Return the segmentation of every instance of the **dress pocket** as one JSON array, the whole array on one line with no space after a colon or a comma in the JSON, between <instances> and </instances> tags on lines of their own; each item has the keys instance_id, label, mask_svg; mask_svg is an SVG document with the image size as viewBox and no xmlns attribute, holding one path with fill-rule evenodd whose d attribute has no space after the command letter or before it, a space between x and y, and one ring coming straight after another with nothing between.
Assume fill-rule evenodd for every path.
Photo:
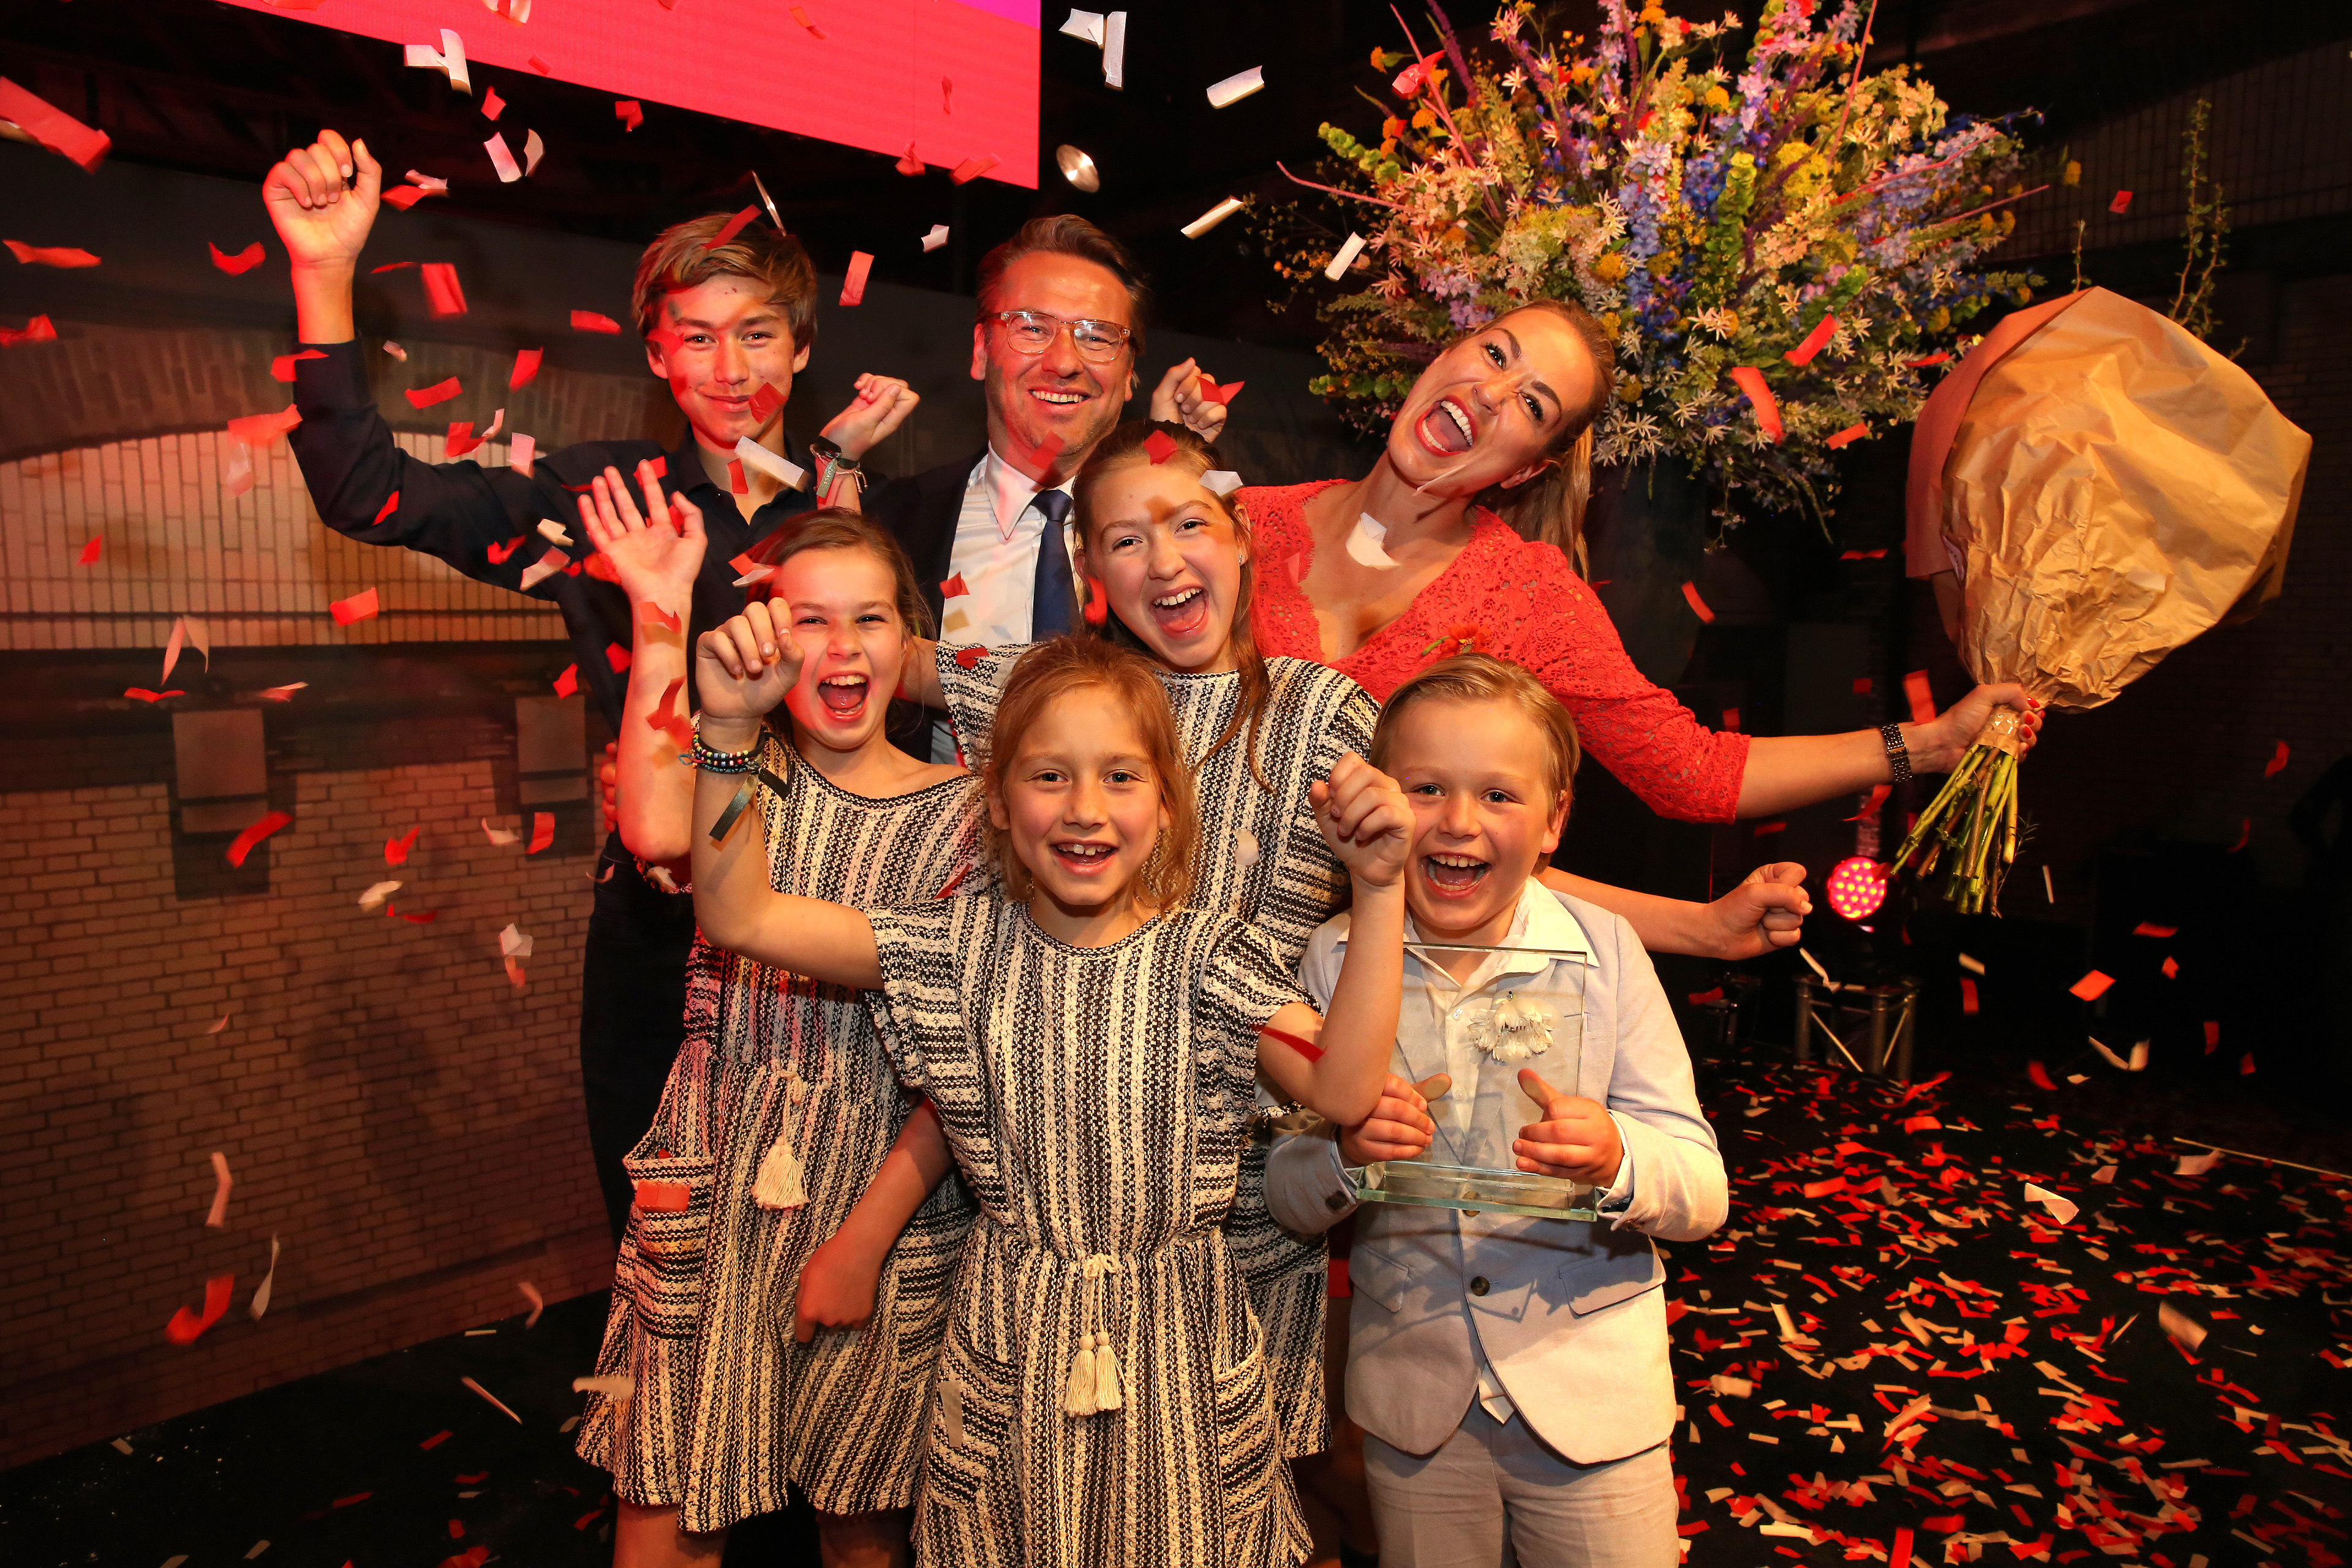
<instances>
[{"instance_id":1,"label":"dress pocket","mask_svg":"<svg viewBox=\"0 0 2352 1568\"><path fill-rule=\"evenodd\" d=\"M950 1324L941 1342L933 1385L923 1486L927 1504L963 1510L977 1505L992 1482L1003 1482L1003 1459L1013 1447L1019 1387L1017 1368L994 1361L971 1344L962 1328Z\"/></svg>"},{"instance_id":2,"label":"dress pocket","mask_svg":"<svg viewBox=\"0 0 2352 1568\"><path fill-rule=\"evenodd\" d=\"M1276 1473L1283 1461L1264 1340L1254 1333L1252 1350L1233 1366L1215 1372L1212 1383L1213 1415L1215 1426L1218 1478L1226 1513L1235 1522L1249 1519L1270 1502L1276 1482Z\"/></svg>"},{"instance_id":3,"label":"dress pocket","mask_svg":"<svg viewBox=\"0 0 2352 1568\"><path fill-rule=\"evenodd\" d=\"M639 1326L646 1334L664 1339L685 1339L693 1335L698 1320L710 1222L715 1160L709 1156L628 1158L624 1164L638 1189L630 1221L633 1263L629 1287Z\"/></svg>"}]
</instances>

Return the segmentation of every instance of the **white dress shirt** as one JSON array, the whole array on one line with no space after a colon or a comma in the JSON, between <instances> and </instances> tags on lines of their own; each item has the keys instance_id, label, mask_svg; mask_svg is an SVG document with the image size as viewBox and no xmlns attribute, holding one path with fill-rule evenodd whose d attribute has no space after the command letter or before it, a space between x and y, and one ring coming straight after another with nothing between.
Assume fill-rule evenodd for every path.
<instances>
[{"instance_id":1,"label":"white dress shirt","mask_svg":"<svg viewBox=\"0 0 2352 1568\"><path fill-rule=\"evenodd\" d=\"M1033 502L1039 488L991 447L970 476L952 544L949 582L961 578L966 592L943 599L940 641L950 645L1006 646L1033 642L1034 596L1039 543L1045 527L1045 517ZM956 742L950 727L943 721L935 725L931 760L946 763L956 761ZM1068 494L1072 480L1066 479L1057 488Z\"/></svg>"}]
</instances>

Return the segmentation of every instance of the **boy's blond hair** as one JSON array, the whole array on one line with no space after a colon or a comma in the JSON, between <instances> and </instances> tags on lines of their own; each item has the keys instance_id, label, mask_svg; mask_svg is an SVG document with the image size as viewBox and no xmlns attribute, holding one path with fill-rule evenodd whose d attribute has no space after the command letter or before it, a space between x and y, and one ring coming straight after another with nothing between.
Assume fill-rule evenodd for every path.
<instances>
[{"instance_id":1,"label":"boy's blond hair","mask_svg":"<svg viewBox=\"0 0 2352 1568\"><path fill-rule=\"evenodd\" d=\"M724 243L710 246L733 215L713 213L670 226L656 237L641 256L633 287L633 312L639 335L650 338L659 323L661 300L667 294L695 288L721 276L741 277L767 288L772 301L782 310L795 351L813 347L816 333L816 275L811 259L798 239L778 233L764 218L745 226Z\"/></svg>"},{"instance_id":2,"label":"boy's blond hair","mask_svg":"<svg viewBox=\"0 0 2352 1568\"><path fill-rule=\"evenodd\" d=\"M1581 756L1574 719L1558 699L1525 668L1490 655L1468 652L1433 663L1399 686L1382 706L1370 743L1369 762L1386 772L1388 752L1401 715L1417 700L1447 700L1475 703L1506 703L1517 709L1538 729L1546 742L1551 775L1550 793L1556 800L1572 800L1573 779Z\"/></svg>"}]
</instances>

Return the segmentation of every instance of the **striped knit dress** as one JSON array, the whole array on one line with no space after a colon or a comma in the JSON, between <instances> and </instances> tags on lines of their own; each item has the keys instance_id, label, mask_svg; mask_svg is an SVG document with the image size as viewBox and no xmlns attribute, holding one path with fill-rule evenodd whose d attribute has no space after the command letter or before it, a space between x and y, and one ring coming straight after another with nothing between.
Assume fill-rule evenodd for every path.
<instances>
[{"instance_id":1,"label":"striped knit dress","mask_svg":"<svg viewBox=\"0 0 2352 1568\"><path fill-rule=\"evenodd\" d=\"M795 1480L818 1510L842 1515L910 1504L920 1467L921 1426L948 1289L972 1213L968 1193L950 1176L919 1211L883 1265L872 1321L857 1332L820 1331L809 1346L793 1341L796 1278L814 1247L835 1232L865 1192L912 1107L877 1039L864 993L826 987L698 942L689 959L686 1035L652 1128L625 1163L641 1193L621 1250L598 1373L635 1380L628 1400L592 1395L577 1447L631 1503L679 1506L682 1529L707 1532L784 1506ZM776 889L862 907L932 902L966 875L978 846L975 789L966 776L880 801L842 791L770 735L758 799ZM764 1208L752 1195L761 1162L782 1139L800 1163L806 1202L791 1208Z\"/></svg>"},{"instance_id":2,"label":"striped knit dress","mask_svg":"<svg viewBox=\"0 0 2352 1568\"><path fill-rule=\"evenodd\" d=\"M1192 906L1236 914L1262 930L1294 972L1315 929L1347 903L1349 879L1315 825L1306 793L1344 752L1368 753L1378 706L1351 678L1310 661L1276 657L1266 661L1272 694L1263 719L1256 754L1265 786L1249 771L1244 732L1203 762L1242 701L1240 675L1157 672L1171 703L1182 755L1195 769L1202 833ZM1227 1225L1228 1243L1249 1281L1268 1344L1286 1458L1318 1452L1328 1445L1324 1338L1328 1253L1323 1237L1301 1237L1276 1226L1264 1202L1264 1164L1273 1142L1270 1115L1260 1115L1243 1162L1238 1195ZM944 694L968 762L982 766L996 702L1024 648L942 647L937 659Z\"/></svg>"},{"instance_id":3,"label":"striped knit dress","mask_svg":"<svg viewBox=\"0 0 2352 1568\"><path fill-rule=\"evenodd\" d=\"M1303 1560L1310 1542L1280 1447L1265 1343L1223 1229L1255 1109L1257 1032L1285 1004L1304 999L1288 963L1259 931L1229 915L1185 909L1160 916L1108 947L1072 948L1041 932L1023 906L992 892L876 913L873 923L884 981L874 1009L903 1081L929 1094L982 1215L970 1231L946 1319L914 1540L919 1562L965 1568L1181 1564L1188 1568L1279 1568Z\"/></svg>"}]
</instances>

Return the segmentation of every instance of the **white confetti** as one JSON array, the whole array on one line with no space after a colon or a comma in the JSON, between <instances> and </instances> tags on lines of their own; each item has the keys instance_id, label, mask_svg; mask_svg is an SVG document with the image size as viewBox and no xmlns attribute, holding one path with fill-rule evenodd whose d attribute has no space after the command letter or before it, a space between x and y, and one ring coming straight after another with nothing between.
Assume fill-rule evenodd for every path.
<instances>
[{"instance_id":1,"label":"white confetti","mask_svg":"<svg viewBox=\"0 0 2352 1568\"><path fill-rule=\"evenodd\" d=\"M530 475L535 458L535 438L530 435L517 432L510 438L509 467L526 477Z\"/></svg>"},{"instance_id":2,"label":"white confetti","mask_svg":"<svg viewBox=\"0 0 2352 1568\"><path fill-rule=\"evenodd\" d=\"M1986 967L1982 962L1965 952L1958 954L1958 962L1960 968L1973 974L1981 975L1986 974Z\"/></svg>"},{"instance_id":3,"label":"white confetti","mask_svg":"<svg viewBox=\"0 0 2352 1568\"><path fill-rule=\"evenodd\" d=\"M508 1415L518 1424L521 1424L521 1417L480 1384L468 1376L460 1378L461 1384Z\"/></svg>"},{"instance_id":4,"label":"white confetti","mask_svg":"<svg viewBox=\"0 0 2352 1568\"><path fill-rule=\"evenodd\" d=\"M248 1305L248 1316L251 1321L259 1321L266 1313L271 1301L274 1284L274 1275L280 1253L280 1240L274 1234L271 1239L270 1261L264 1279L255 1289Z\"/></svg>"},{"instance_id":5,"label":"white confetti","mask_svg":"<svg viewBox=\"0 0 2352 1568\"><path fill-rule=\"evenodd\" d=\"M1244 205L1239 198L1226 197L1200 216L1183 226L1181 232L1188 238L1197 238L1213 229Z\"/></svg>"},{"instance_id":6,"label":"white confetti","mask_svg":"<svg viewBox=\"0 0 2352 1568\"><path fill-rule=\"evenodd\" d=\"M1238 830L1235 842L1237 865L1244 870L1258 865L1261 857L1259 842L1254 833L1245 828Z\"/></svg>"},{"instance_id":7,"label":"white confetti","mask_svg":"<svg viewBox=\"0 0 2352 1568\"><path fill-rule=\"evenodd\" d=\"M1124 82L1123 68L1128 15L1125 11L1113 11L1107 15L1104 21L1102 43L1104 51L1103 68L1106 85L1115 89L1123 89Z\"/></svg>"},{"instance_id":8,"label":"white confetti","mask_svg":"<svg viewBox=\"0 0 2352 1568\"><path fill-rule=\"evenodd\" d=\"M528 175L533 173L544 155L544 144L535 129L526 132L523 173Z\"/></svg>"},{"instance_id":9,"label":"white confetti","mask_svg":"<svg viewBox=\"0 0 2352 1568\"><path fill-rule=\"evenodd\" d=\"M1366 245L1365 237L1352 231L1325 269L1325 276L1331 281L1339 281L1361 254Z\"/></svg>"},{"instance_id":10,"label":"white confetti","mask_svg":"<svg viewBox=\"0 0 2352 1568\"><path fill-rule=\"evenodd\" d=\"M1100 47L1105 43L1105 18L1104 14L1073 8L1059 30L1061 34L1076 37Z\"/></svg>"},{"instance_id":11,"label":"white confetti","mask_svg":"<svg viewBox=\"0 0 2352 1568\"><path fill-rule=\"evenodd\" d=\"M483 144L501 183L515 183L522 177L522 171L516 162L501 133L495 133Z\"/></svg>"},{"instance_id":12,"label":"white confetti","mask_svg":"<svg viewBox=\"0 0 2352 1568\"><path fill-rule=\"evenodd\" d=\"M552 543L564 546L572 546L576 542L568 533L562 523L554 520L545 519L536 523L536 531Z\"/></svg>"},{"instance_id":13,"label":"white confetti","mask_svg":"<svg viewBox=\"0 0 2352 1568\"><path fill-rule=\"evenodd\" d=\"M2115 1164L2109 1164L2102 1167L2093 1173L2090 1180L2095 1184L2111 1184L2115 1183L2119 1173L2119 1167Z\"/></svg>"},{"instance_id":14,"label":"white confetti","mask_svg":"<svg viewBox=\"0 0 2352 1568\"><path fill-rule=\"evenodd\" d=\"M485 817L481 821L482 828L490 843L495 846L509 846L520 842L520 835L517 831L491 827Z\"/></svg>"},{"instance_id":15,"label":"white confetti","mask_svg":"<svg viewBox=\"0 0 2352 1568\"><path fill-rule=\"evenodd\" d=\"M634 1377L623 1374L575 1377L572 1385L574 1392L595 1394L613 1400L625 1400L633 1397L635 1387Z\"/></svg>"},{"instance_id":16,"label":"white confetti","mask_svg":"<svg viewBox=\"0 0 2352 1568\"><path fill-rule=\"evenodd\" d=\"M482 432L479 439L486 442L495 437L501 426L506 410L501 406L496 410L490 423Z\"/></svg>"},{"instance_id":17,"label":"white confetti","mask_svg":"<svg viewBox=\"0 0 2352 1568\"><path fill-rule=\"evenodd\" d=\"M227 1206L233 1184L229 1167L224 1152L215 1152L209 1156L216 1179L215 1192L205 1225L210 1228L225 1228Z\"/></svg>"},{"instance_id":18,"label":"white confetti","mask_svg":"<svg viewBox=\"0 0 2352 1568\"><path fill-rule=\"evenodd\" d=\"M747 587L768 580L775 574L774 566L754 566L742 576L733 580L733 586Z\"/></svg>"},{"instance_id":19,"label":"white confetti","mask_svg":"<svg viewBox=\"0 0 2352 1568\"><path fill-rule=\"evenodd\" d=\"M385 341L382 345L383 351L397 361L404 363L408 357L405 349L396 342Z\"/></svg>"},{"instance_id":20,"label":"white confetti","mask_svg":"<svg viewBox=\"0 0 2352 1568\"><path fill-rule=\"evenodd\" d=\"M499 950L504 958L527 959L533 955L534 939L527 934L520 932L517 925L511 922L499 933Z\"/></svg>"},{"instance_id":21,"label":"white confetti","mask_svg":"<svg viewBox=\"0 0 2352 1568\"><path fill-rule=\"evenodd\" d=\"M2137 1072L2145 1070L2147 1067L2151 1042L2146 1038L2134 1043L2126 1066L2126 1070Z\"/></svg>"},{"instance_id":22,"label":"white confetti","mask_svg":"<svg viewBox=\"0 0 2352 1568\"><path fill-rule=\"evenodd\" d=\"M546 578L562 571L571 564L570 558L558 550L551 550L539 560L525 569L519 580L519 588L526 591Z\"/></svg>"},{"instance_id":23,"label":"white confetti","mask_svg":"<svg viewBox=\"0 0 2352 1568\"><path fill-rule=\"evenodd\" d=\"M404 885L399 880L383 880L372 884L357 900L360 908L371 910L381 908L393 893Z\"/></svg>"},{"instance_id":24,"label":"white confetti","mask_svg":"<svg viewBox=\"0 0 2352 1568\"><path fill-rule=\"evenodd\" d=\"M443 70L454 89L470 93L471 87L462 40L455 30L445 28L438 30L442 47L437 50L429 45L406 45L404 57L406 67Z\"/></svg>"},{"instance_id":25,"label":"white confetti","mask_svg":"<svg viewBox=\"0 0 2352 1568\"><path fill-rule=\"evenodd\" d=\"M131 1445L125 1438L118 1437L110 1440L110 1446L126 1456L131 1455L134 1452Z\"/></svg>"},{"instance_id":26,"label":"white confetti","mask_svg":"<svg viewBox=\"0 0 2352 1568\"><path fill-rule=\"evenodd\" d=\"M1221 497L1230 495L1244 486L1244 481L1239 473L1230 470L1211 470L1202 476L1201 482L1203 488Z\"/></svg>"},{"instance_id":27,"label":"white confetti","mask_svg":"<svg viewBox=\"0 0 2352 1568\"><path fill-rule=\"evenodd\" d=\"M1262 89L1265 85L1262 68L1253 68L1248 70L1234 74L1209 87L1206 90L1208 99L1213 108L1223 109Z\"/></svg>"},{"instance_id":28,"label":"white confetti","mask_svg":"<svg viewBox=\"0 0 2352 1568\"><path fill-rule=\"evenodd\" d=\"M756 468L769 475L787 488L796 489L804 488L807 478L805 471L750 437L739 437L735 450L736 458L749 468Z\"/></svg>"},{"instance_id":29,"label":"white confetti","mask_svg":"<svg viewBox=\"0 0 2352 1568\"><path fill-rule=\"evenodd\" d=\"M2079 1208L2074 1202L2029 1182L2024 1188L2024 1196L2028 1202L2041 1204L2060 1225L2069 1224L2078 1215Z\"/></svg>"},{"instance_id":30,"label":"white confetti","mask_svg":"<svg viewBox=\"0 0 2352 1568\"><path fill-rule=\"evenodd\" d=\"M544 1300L535 1284L528 1279L517 1282L519 1290L530 1304L531 1310L526 1320L525 1328L529 1329L535 1326L545 1309Z\"/></svg>"},{"instance_id":31,"label":"white confetti","mask_svg":"<svg viewBox=\"0 0 2352 1568\"><path fill-rule=\"evenodd\" d=\"M1347 542L1348 554L1360 564L1378 569L1393 569L1397 563L1384 550L1386 527L1368 513L1361 513L1357 521Z\"/></svg>"},{"instance_id":32,"label":"white confetti","mask_svg":"<svg viewBox=\"0 0 2352 1568\"><path fill-rule=\"evenodd\" d=\"M1754 1384L1750 1380L1720 1373L1711 1375L1709 1382L1712 1391L1719 1396L1745 1399L1752 1396Z\"/></svg>"},{"instance_id":33,"label":"white confetti","mask_svg":"<svg viewBox=\"0 0 2352 1568\"><path fill-rule=\"evenodd\" d=\"M944 247L950 236L950 227L942 224L935 224L920 240L921 249L928 254Z\"/></svg>"},{"instance_id":34,"label":"white confetti","mask_svg":"<svg viewBox=\"0 0 2352 1568\"><path fill-rule=\"evenodd\" d=\"M2195 1155L2183 1155L2179 1157L2175 1174L2181 1176L2203 1175L2212 1170L2221 1158L2220 1150L2209 1150L2205 1152Z\"/></svg>"},{"instance_id":35,"label":"white confetti","mask_svg":"<svg viewBox=\"0 0 2352 1568\"><path fill-rule=\"evenodd\" d=\"M225 1030L228 1024L230 1016L225 1015L205 1029L205 1033L209 1036L217 1034Z\"/></svg>"},{"instance_id":36,"label":"white confetti","mask_svg":"<svg viewBox=\"0 0 2352 1568\"><path fill-rule=\"evenodd\" d=\"M2201 1345L2210 1331L2206 1327L2167 1302L2159 1304L2158 1317L2159 1325L2166 1333L2193 1354Z\"/></svg>"}]
</instances>

